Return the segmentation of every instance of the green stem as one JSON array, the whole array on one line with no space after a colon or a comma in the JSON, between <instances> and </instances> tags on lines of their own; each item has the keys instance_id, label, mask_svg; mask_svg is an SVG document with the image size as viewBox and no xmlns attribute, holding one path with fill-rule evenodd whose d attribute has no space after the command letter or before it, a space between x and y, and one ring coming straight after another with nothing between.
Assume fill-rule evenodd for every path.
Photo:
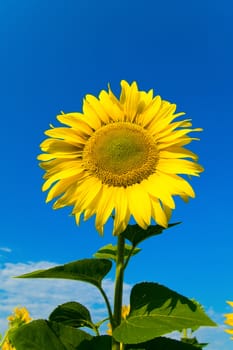
<instances>
[{"instance_id":1,"label":"green stem","mask_svg":"<svg viewBox=\"0 0 233 350\"><path fill-rule=\"evenodd\" d=\"M118 238L117 249L116 274L115 277L115 283L114 304L114 312L113 317L112 330L113 330L121 323L122 303L123 291L124 269L124 254L125 240L123 236L119 234ZM112 340L112 350L122 350L123 348L123 344L118 343L113 337Z\"/></svg>"},{"instance_id":2,"label":"green stem","mask_svg":"<svg viewBox=\"0 0 233 350\"><path fill-rule=\"evenodd\" d=\"M133 253L135 248L136 247L132 246L127 258L124 264L124 270L125 270Z\"/></svg>"},{"instance_id":3,"label":"green stem","mask_svg":"<svg viewBox=\"0 0 233 350\"><path fill-rule=\"evenodd\" d=\"M113 324L113 317L111 308L110 303L107 296L105 292L102 288L101 286L99 289L105 301L107 308L109 316L110 323Z\"/></svg>"},{"instance_id":4,"label":"green stem","mask_svg":"<svg viewBox=\"0 0 233 350\"><path fill-rule=\"evenodd\" d=\"M0 349L2 347L8 336L9 330L9 328L4 335L3 339L2 337L0 343Z\"/></svg>"},{"instance_id":5,"label":"green stem","mask_svg":"<svg viewBox=\"0 0 233 350\"><path fill-rule=\"evenodd\" d=\"M96 336L100 336L100 335L98 327L94 327L93 329L96 334Z\"/></svg>"},{"instance_id":6,"label":"green stem","mask_svg":"<svg viewBox=\"0 0 233 350\"><path fill-rule=\"evenodd\" d=\"M100 326L107 321L111 320L109 318L109 317L106 318L96 323L95 324L96 328L98 328L98 330Z\"/></svg>"},{"instance_id":7,"label":"green stem","mask_svg":"<svg viewBox=\"0 0 233 350\"><path fill-rule=\"evenodd\" d=\"M183 339L187 339L188 338L187 329L183 329L182 332L182 337Z\"/></svg>"},{"instance_id":8,"label":"green stem","mask_svg":"<svg viewBox=\"0 0 233 350\"><path fill-rule=\"evenodd\" d=\"M97 325L96 327L96 324L91 323L93 322L88 322L87 319L85 322L87 323L84 325L90 328L95 332L96 336L99 336L100 335L99 330Z\"/></svg>"}]
</instances>

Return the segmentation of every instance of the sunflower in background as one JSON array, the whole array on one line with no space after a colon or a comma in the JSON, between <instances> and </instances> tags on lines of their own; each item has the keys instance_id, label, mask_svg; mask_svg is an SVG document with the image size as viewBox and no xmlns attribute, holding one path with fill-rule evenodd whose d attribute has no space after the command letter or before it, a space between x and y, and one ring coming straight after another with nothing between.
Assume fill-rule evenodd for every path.
<instances>
[{"instance_id":1,"label":"sunflower in background","mask_svg":"<svg viewBox=\"0 0 233 350\"><path fill-rule=\"evenodd\" d=\"M226 321L225 319L224 323L232 327L232 329L228 329L224 330L226 332L231 335L233 335L233 313L229 313L224 315L226 317ZM231 301L227 301L228 304L232 307L233 307L233 302ZM232 339L233 341L233 336L229 339Z\"/></svg>"},{"instance_id":2,"label":"sunflower in background","mask_svg":"<svg viewBox=\"0 0 233 350\"><path fill-rule=\"evenodd\" d=\"M129 314L130 310L130 305L122 305L121 314L122 320L125 320ZM106 332L107 334L111 336L112 334L112 328L110 323L106 326L108 326L108 328Z\"/></svg>"},{"instance_id":3,"label":"sunflower in background","mask_svg":"<svg viewBox=\"0 0 233 350\"><path fill-rule=\"evenodd\" d=\"M9 329L8 329L2 342L2 346L1 349L4 350L16 350L15 348L10 342L8 338L8 334L10 330L14 328L18 328L25 324L30 322L32 320L27 309L24 307L17 307L14 309L14 313L7 318L9 322Z\"/></svg>"},{"instance_id":4,"label":"sunflower in background","mask_svg":"<svg viewBox=\"0 0 233 350\"><path fill-rule=\"evenodd\" d=\"M114 217L113 235L117 235L126 229L132 215L139 226L145 229L149 226L152 218L162 227L167 227L171 212L175 208L174 195L178 195L186 201L195 195L191 185L179 174L197 176L204 170L197 162L197 155L183 147L198 138L188 136L190 132L203 130L199 128L193 129L190 119L173 121L186 113L176 113L176 105L164 100L159 96L153 96L153 89L148 92L138 90L136 82L130 84L123 80L121 84L121 93L119 99L114 95L109 87L108 91L102 90L97 98L92 95L86 95L83 104L83 112L57 115L57 120L66 126L52 127L44 133L49 137L41 143L42 153L37 158L42 161L40 165L45 170L43 190L49 190L46 201L48 202L56 198L53 209L69 206L73 207L72 213L79 225L81 214L85 220L96 214L95 227L102 235L104 226L110 216Z\"/></svg>"}]
</instances>

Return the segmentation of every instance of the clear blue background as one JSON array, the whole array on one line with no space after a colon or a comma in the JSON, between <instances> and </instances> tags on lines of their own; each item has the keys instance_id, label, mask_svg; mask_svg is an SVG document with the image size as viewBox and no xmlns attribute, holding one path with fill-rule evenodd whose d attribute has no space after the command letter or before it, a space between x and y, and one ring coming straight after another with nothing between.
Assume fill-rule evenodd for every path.
<instances>
[{"instance_id":1,"label":"clear blue background","mask_svg":"<svg viewBox=\"0 0 233 350\"><path fill-rule=\"evenodd\" d=\"M110 83L113 91L119 94L119 80L137 81L141 90L153 89L165 99L177 103L178 111L185 111L193 120L194 127L203 127L204 131L200 136L202 141L191 144L191 149L200 155L200 162L206 169L200 178L190 180L198 196L187 205L178 199L172 221L183 221L182 225L167 231L162 235L142 244L143 252L136 257L126 273L126 281L132 283L143 280L157 281L170 287L189 297L194 297L208 308L212 308L219 314L226 312L225 300L233 300L232 265L232 125L232 81L233 77L232 64L233 55L232 42L233 5L231 1L204 0L188 1L120 0L116 1L72 0L22 0L9 0L0 2L0 66L1 136L0 140L1 160L0 184L1 188L0 215L0 246L12 248L12 253L3 261L20 262L46 260L62 263L90 256L101 246L114 241L108 226L102 239L95 231L93 219L77 228L73 218L69 217L69 209L55 211L45 203L45 194L41 192L42 172L36 159L40 143L44 138L43 132L49 127L49 123L56 124L55 117L61 110L68 112L81 110L82 100L86 93L97 94Z\"/></svg>"}]
</instances>

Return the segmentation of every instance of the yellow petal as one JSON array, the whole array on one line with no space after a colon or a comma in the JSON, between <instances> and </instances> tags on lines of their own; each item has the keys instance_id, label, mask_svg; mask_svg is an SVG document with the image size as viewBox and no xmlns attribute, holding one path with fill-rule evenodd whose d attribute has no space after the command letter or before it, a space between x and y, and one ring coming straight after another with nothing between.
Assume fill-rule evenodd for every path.
<instances>
[{"instance_id":1,"label":"yellow petal","mask_svg":"<svg viewBox=\"0 0 233 350\"><path fill-rule=\"evenodd\" d=\"M141 116L140 117L141 122L142 120L142 125L145 127L147 127L153 120L157 114L160 108L161 104L161 98L160 96L156 96L148 107L143 112Z\"/></svg>"},{"instance_id":2,"label":"yellow petal","mask_svg":"<svg viewBox=\"0 0 233 350\"><path fill-rule=\"evenodd\" d=\"M46 203L47 203L55 198L59 196L63 193L67 191L70 186L76 182L77 182L76 178L75 176L67 179L63 179L56 183L49 191L46 199Z\"/></svg>"},{"instance_id":3,"label":"yellow petal","mask_svg":"<svg viewBox=\"0 0 233 350\"><path fill-rule=\"evenodd\" d=\"M106 222L109 218L114 208L114 199L117 188L105 186L105 184L102 188L101 198L98 202L96 212L96 217L95 224L98 231L102 234L103 234L103 227Z\"/></svg>"},{"instance_id":4,"label":"yellow petal","mask_svg":"<svg viewBox=\"0 0 233 350\"><path fill-rule=\"evenodd\" d=\"M200 127L195 129L188 129L176 130L172 132L167 135L163 136L162 134L158 133L156 138L158 142L170 144L172 142L174 142L175 143L178 139L191 132L197 131L201 131Z\"/></svg>"},{"instance_id":5,"label":"yellow petal","mask_svg":"<svg viewBox=\"0 0 233 350\"><path fill-rule=\"evenodd\" d=\"M77 187L77 182L73 182L75 183L72 183L64 193L64 194L57 199L54 203L53 205L53 209L57 209L62 208L66 206L71 206L75 205L76 198L73 196L73 192L74 194Z\"/></svg>"},{"instance_id":6,"label":"yellow petal","mask_svg":"<svg viewBox=\"0 0 233 350\"><path fill-rule=\"evenodd\" d=\"M173 146L175 147L170 147L160 150L159 154L160 158L164 158L168 159L173 158L190 158L196 161L197 161L198 158L197 155L190 151L181 147L179 147Z\"/></svg>"},{"instance_id":7,"label":"yellow petal","mask_svg":"<svg viewBox=\"0 0 233 350\"><path fill-rule=\"evenodd\" d=\"M161 102L161 107L159 111L154 119L153 123L157 125L159 128L160 123L162 123L162 125L167 124L169 124L175 117L176 119L176 114L174 114L174 113L176 109L176 104L172 104L170 103L164 104L164 101Z\"/></svg>"},{"instance_id":8,"label":"yellow petal","mask_svg":"<svg viewBox=\"0 0 233 350\"><path fill-rule=\"evenodd\" d=\"M68 114L63 114L57 115L57 119L62 123L71 127L75 129L76 132L82 136L84 135L88 135L90 136L93 132L93 131L90 126L89 126L85 120L85 116L83 114L79 113L66 113Z\"/></svg>"},{"instance_id":9,"label":"yellow petal","mask_svg":"<svg viewBox=\"0 0 233 350\"><path fill-rule=\"evenodd\" d=\"M171 193L175 195L179 195L183 194L193 198L195 197L195 194L192 187L191 186L186 180L179 176L174 174L168 174L162 173L158 171L157 175L161 177L166 185L167 190Z\"/></svg>"},{"instance_id":10,"label":"yellow petal","mask_svg":"<svg viewBox=\"0 0 233 350\"><path fill-rule=\"evenodd\" d=\"M41 154L37 156L37 159L45 162L52 160L56 158L55 154ZM38 164L43 168L43 163Z\"/></svg>"},{"instance_id":11,"label":"yellow petal","mask_svg":"<svg viewBox=\"0 0 233 350\"><path fill-rule=\"evenodd\" d=\"M143 91L139 91L140 99L141 102L142 100L145 104L145 107L148 107L151 102L152 104L153 100L153 89L151 89L147 92Z\"/></svg>"},{"instance_id":12,"label":"yellow petal","mask_svg":"<svg viewBox=\"0 0 233 350\"><path fill-rule=\"evenodd\" d=\"M94 215L95 215L96 211L97 210L93 207L91 208L87 208L89 209L84 210L84 221L88 220L88 219Z\"/></svg>"},{"instance_id":13,"label":"yellow petal","mask_svg":"<svg viewBox=\"0 0 233 350\"><path fill-rule=\"evenodd\" d=\"M170 113L173 112L175 107L171 107L166 111L167 116L166 117L162 117L154 118L152 122L149 126L150 131L155 135L157 134L161 135L161 138L165 136L170 133L177 128L182 127L192 126L192 123L189 121L192 119L187 119L182 121L170 123L176 118L177 114ZM184 113L179 113L182 114L186 114Z\"/></svg>"},{"instance_id":14,"label":"yellow petal","mask_svg":"<svg viewBox=\"0 0 233 350\"><path fill-rule=\"evenodd\" d=\"M86 179L81 183L80 183L75 192L73 195L77 201L75 205L73 211L73 215L77 212L82 211L88 208L93 205L95 208L94 201L101 198L100 193L100 192L102 188L102 184L100 180L94 177L90 177Z\"/></svg>"},{"instance_id":15,"label":"yellow petal","mask_svg":"<svg viewBox=\"0 0 233 350\"><path fill-rule=\"evenodd\" d=\"M119 187L116 192L115 201L115 215L114 222L113 235L117 235L124 231L126 228L128 224L130 217L130 212L129 208L127 192L125 188L121 187Z\"/></svg>"},{"instance_id":16,"label":"yellow petal","mask_svg":"<svg viewBox=\"0 0 233 350\"><path fill-rule=\"evenodd\" d=\"M173 134L173 132L182 130L179 128L185 128L187 129L183 129L187 132L184 133L186 134L191 130L186 128L192 126L192 123L189 122L189 120L179 121L181 122L176 122L168 124L165 120L162 120L161 122L157 124L155 123L153 127L150 128L151 133L156 136L156 139L163 140L164 138Z\"/></svg>"},{"instance_id":17,"label":"yellow petal","mask_svg":"<svg viewBox=\"0 0 233 350\"><path fill-rule=\"evenodd\" d=\"M72 144L70 145L79 146L80 144L82 145L86 143L86 140L79 135L73 130L75 129L59 127L61 128L56 128L50 129L46 131L45 132L46 135L51 137L53 138L65 140L66 142Z\"/></svg>"},{"instance_id":18,"label":"yellow petal","mask_svg":"<svg viewBox=\"0 0 233 350\"><path fill-rule=\"evenodd\" d=\"M119 100L113 93L110 87L110 84L108 84L108 95L107 92L104 90L102 90L99 96L100 99L100 95L105 94L106 94L113 104L118 106L119 109L123 109L122 108L121 104Z\"/></svg>"},{"instance_id":19,"label":"yellow petal","mask_svg":"<svg viewBox=\"0 0 233 350\"><path fill-rule=\"evenodd\" d=\"M123 121L124 117L124 112L122 106L121 107L120 103L114 103L114 101L113 96L109 95L106 91L101 91L99 98L103 108L109 116L110 120L115 121Z\"/></svg>"},{"instance_id":20,"label":"yellow petal","mask_svg":"<svg viewBox=\"0 0 233 350\"><path fill-rule=\"evenodd\" d=\"M145 229L150 225L151 211L151 202L149 197L147 193L140 184L137 184L127 187L127 192L129 204L129 209L138 225L144 229Z\"/></svg>"},{"instance_id":21,"label":"yellow petal","mask_svg":"<svg viewBox=\"0 0 233 350\"><path fill-rule=\"evenodd\" d=\"M158 176L160 175L156 173L152 175L147 179L142 181L140 185L145 188L146 191L153 197L159 199L165 204L171 208L175 208L175 204L173 198L172 199L172 194L176 194L171 191L168 190L171 189L166 186L166 182L163 176Z\"/></svg>"},{"instance_id":22,"label":"yellow petal","mask_svg":"<svg viewBox=\"0 0 233 350\"><path fill-rule=\"evenodd\" d=\"M199 176L199 173L203 171L203 168L199 165L190 161L181 159L174 159L176 160L171 159L167 160L168 159L160 159L157 165L157 169L163 172L171 174L186 174L195 176Z\"/></svg>"},{"instance_id":23,"label":"yellow petal","mask_svg":"<svg viewBox=\"0 0 233 350\"><path fill-rule=\"evenodd\" d=\"M77 179L81 177L79 176L82 176L83 170L82 168L74 166L74 167L57 172L55 174L48 178L47 182L46 180L42 187L42 191L46 191L52 184L58 180L65 179L76 175Z\"/></svg>"},{"instance_id":24,"label":"yellow petal","mask_svg":"<svg viewBox=\"0 0 233 350\"><path fill-rule=\"evenodd\" d=\"M64 140L47 139L43 141L40 146L43 152L59 154L57 155L63 155L63 157L77 157L77 153L80 152L80 147L77 147L64 141Z\"/></svg>"},{"instance_id":25,"label":"yellow petal","mask_svg":"<svg viewBox=\"0 0 233 350\"><path fill-rule=\"evenodd\" d=\"M84 113L86 118L86 122L95 130L99 129L101 126L101 120L88 102L88 101L84 99L83 104L83 113Z\"/></svg>"},{"instance_id":26,"label":"yellow petal","mask_svg":"<svg viewBox=\"0 0 233 350\"><path fill-rule=\"evenodd\" d=\"M167 228L168 224L168 218L165 213L161 206L160 201L154 198L153 198L151 202L152 206L151 205L152 211L152 216L156 222L158 224L165 228Z\"/></svg>"},{"instance_id":27,"label":"yellow petal","mask_svg":"<svg viewBox=\"0 0 233 350\"><path fill-rule=\"evenodd\" d=\"M101 120L106 124L109 123L109 117L105 110L98 99L94 96L92 95L86 95L86 99L90 106L99 118Z\"/></svg>"},{"instance_id":28,"label":"yellow petal","mask_svg":"<svg viewBox=\"0 0 233 350\"><path fill-rule=\"evenodd\" d=\"M82 212L77 212L75 215L75 220L77 225L79 226L80 224L80 219Z\"/></svg>"},{"instance_id":29,"label":"yellow petal","mask_svg":"<svg viewBox=\"0 0 233 350\"><path fill-rule=\"evenodd\" d=\"M122 89L122 93L120 98L120 102L123 104L127 122L128 121L133 122L138 110L138 104L140 96L138 90L136 82L133 82L130 86L126 81L122 80L121 83Z\"/></svg>"},{"instance_id":30,"label":"yellow petal","mask_svg":"<svg viewBox=\"0 0 233 350\"><path fill-rule=\"evenodd\" d=\"M41 167L47 171L43 177L43 178L47 179L52 175L63 170L68 170L72 168L76 168L78 169L82 168L82 164L80 160L80 159L73 160L64 158L62 159L55 159L42 163L41 162Z\"/></svg>"}]
</instances>

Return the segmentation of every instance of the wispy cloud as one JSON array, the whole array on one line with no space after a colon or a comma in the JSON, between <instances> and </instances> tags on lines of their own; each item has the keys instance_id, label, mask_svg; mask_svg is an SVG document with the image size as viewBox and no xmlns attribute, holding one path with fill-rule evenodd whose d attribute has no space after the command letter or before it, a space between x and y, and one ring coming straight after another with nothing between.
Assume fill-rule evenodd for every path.
<instances>
[{"instance_id":1,"label":"wispy cloud","mask_svg":"<svg viewBox=\"0 0 233 350\"><path fill-rule=\"evenodd\" d=\"M232 350L232 342L229 338L229 334L228 336L224 331L226 327L223 322L224 318L222 314L216 312L213 307L211 307L206 310L206 312L210 317L210 318L216 322L218 326L216 327L201 327L191 335L196 337L200 343L207 343L209 344L206 349L207 350L218 350L222 349L227 350ZM179 332L172 332L169 336L172 338L176 339L180 339L181 336Z\"/></svg>"},{"instance_id":2,"label":"wispy cloud","mask_svg":"<svg viewBox=\"0 0 233 350\"><path fill-rule=\"evenodd\" d=\"M101 295L97 288L89 284L73 281L66 280L40 279L14 279L13 276L17 276L31 271L53 267L56 263L45 261L39 262L17 263L7 263L2 266L0 270L0 333L6 329L7 325L6 317L11 314L14 307L19 305L26 306L29 310L32 318L46 318L57 305L70 301L77 301L88 307L92 314L93 320L97 321L103 318L107 317L106 309ZM109 279L104 279L103 286L105 291L109 298L111 303L113 303L113 293L114 285L113 281ZM129 284L124 284L124 303L128 304L131 287Z\"/></svg>"},{"instance_id":3,"label":"wispy cloud","mask_svg":"<svg viewBox=\"0 0 233 350\"><path fill-rule=\"evenodd\" d=\"M225 326L224 325L220 325L217 327L200 327L197 331L193 333L193 337L195 336L201 344L202 343L207 343L209 344L206 349L211 350L218 350L222 349L227 350L232 350L232 342L229 338L229 337L224 331ZM171 338L179 340L181 336L179 332L174 332L169 335Z\"/></svg>"},{"instance_id":4,"label":"wispy cloud","mask_svg":"<svg viewBox=\"0 0 233 350\"><path fill-rule=\"evenodd\" d=\"M0 247L0 251L7 252L8 253L12 252L12 249L11 249L7 247Z\"/></svg>"}]
</instances>

